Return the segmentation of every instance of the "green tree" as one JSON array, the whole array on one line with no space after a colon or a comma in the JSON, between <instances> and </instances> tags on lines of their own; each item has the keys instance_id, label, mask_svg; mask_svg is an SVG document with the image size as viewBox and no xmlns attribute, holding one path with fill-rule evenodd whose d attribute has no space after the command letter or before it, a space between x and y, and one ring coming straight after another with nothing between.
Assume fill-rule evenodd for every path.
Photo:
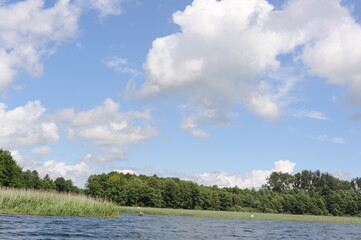
<instances>
[{"instance_id":1,"label":"green tree","mask_svg":"<svg viewBox=\"0 0 361 240\"><path fill-rule=\"evenodd\" d=\"M304 170L300 173L298 173L294 175L294 187L300 189L308 191L311 187L313 183L312 178L313 174L312 171Z\"/></svg>"},{"instance_id":2,"label":"green tree","mask_svg":"<svg viewBox=\"0 0 361 240\"><path fill-rule=\"evenodd\" d=\"M22 170L17 164L15 160L13 158L10 152L0 149L0 186L11 187L23 187Z\"/></svg>"},{"instance_id":3,"label":"green tree","mask_svg":"<svg viewBox=\"0 0 361 240\"><path fill-rule=\"evenodd\" d=\"M56 189L56 185L54 181L50 178L48 174L47 173L41 181L41 185L43 190L54 190Z\"/></svg>"},{"instance_id":4,"label":"green tree","mask_svg":"<svg viewBox=\"0 0 361 240\"><path fill-rule=\"evenodd\" d=\"M180 199L180 190L179 185L177 179L173 178L166 178L165 181L165 187L163 193L163 198L165 203L165 207L172 208L180 208L181 204Z\"/></svg>"},{"instance_id":5,"label":"green tree","mask_svg":"<svg viewBox=\"0 0 361 240\"><path fill-rule=\"evenodd\" d=\"M35 170L32 171L28 170L24 172L22 172L22 176L24 185L25 188L30 189L42 189L41 180L37 171Z\"/></svg>"},{"instance_id":6,"label":"green tree","mask_svg":"<svg viewBox=\"0 0 361 240\"><path fill-rule=\"evenodd\" d=\"M149 177L147 184L148 184L149 192L149 206L151 207L155 207L159 208L163 207L164 203L163 198L163 193L165 186L163 179L159 178L155 173L152 177Z\"/></svg>"},{"instance_id":7,"label":"green tree","mask_svg":"<svg viewBox=\"0 0 361 240\"><path fill-rule=\"evenodd\" d=\"M357 178L352 179L351 184L352 188L356 190L361 191L361 178L357 177Z\"/></svg>"},{"instance_id":8,"label":"green tree","mask_svg":"<svg viewBox=\"0 0 361 240\"><path fill-rule=\"evenodd\" d=\"M86 193L94 197L106 198L106 191L108 187L107 185L108 179L107 175L103 173L104 174L96 175L95 174L90 176L89 175L86 185Z\"/></svg>"},{"instance_id":9,"label":"green tree","mask_svg":"<svg viewBox=\"0 0 361 240\"><path fill-rule=\"evenodd\" d=\"M227 191L224 189L220 189L219 193L220 209L223 210L227 211L228 210L234 210L233 200L232 198L232 194Z\"/></svg>"},{"instance_id":10,"label":"green tree","mask_svg":"<svg viewBox=\"0 0 361 240\"><path fill-rule=\"evenodd\" d=\"M66 180L62 177L58 177L55 181L55 187L58 192L69 192L80 193L80 189L78 187L74 186L71 180Z\"/></svg>"},{"instance_id":11,"label":"green tree","mask_svg":"<svg viewBox=\"0 0 361 240\"><path fill-rule=\"evenodd\" d=\"M278 192L289 189L291 189L294 182L294 178L291 174L287 173L279 172L272 172L270 176L266 178L267 180L267 184L262 187L265 188L271 191Z\"/></svg>"}]
</instances>

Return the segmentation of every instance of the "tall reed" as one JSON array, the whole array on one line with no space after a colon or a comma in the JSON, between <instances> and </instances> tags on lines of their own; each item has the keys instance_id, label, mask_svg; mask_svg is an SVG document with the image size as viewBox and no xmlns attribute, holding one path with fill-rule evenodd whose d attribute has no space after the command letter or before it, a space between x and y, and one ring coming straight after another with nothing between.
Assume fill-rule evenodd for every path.
<instances>
[{"instance_id":1,"label":"tall reed","mask_svg":"<svg viewBox=\"0 0 361 240\"><path fill-rule=\"evenodd\" d=\"M52 192L18 189L0 188L0 213L13 213L24 214L45 215L70 216L108 217L116 217L118 213L118 207L114 204L110 202L97 200L84 195L66 194Z\"/></svg>"}]
</instances>

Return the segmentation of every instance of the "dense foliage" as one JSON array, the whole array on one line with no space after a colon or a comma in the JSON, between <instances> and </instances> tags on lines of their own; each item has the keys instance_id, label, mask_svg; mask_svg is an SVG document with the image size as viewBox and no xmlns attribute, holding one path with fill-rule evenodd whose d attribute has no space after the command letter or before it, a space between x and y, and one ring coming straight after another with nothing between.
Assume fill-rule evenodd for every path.
<instances>
[{"instance_id":1,"label":"dense foliage","mask_svg":"<svg viewBox=\"0 0 361 240\"><path fill-rule=\"evenodd\" d=\"M199 185L190 181L184 181L177 178L161 178L155 175L151 176L126 174L115 172L111 172L107 174L91 175L86 183L86 192L92 196L109 199L123 206L143 206L163 208L173 208L236 211L253 211L277 213L307 214L320 215L332 215L339 216L343 215L356 216L361 216L361 195L360 191L361 179L357 178L349 182L337 178L327 173L315 172L305 170L293 175L285 173L273 172L267 179L267 183L261 190L232 188L222 188Z\"/></svg>"},{"instance_id":2,"label":"dense foliage","mask_svg":"<svg viewBox=\"0 0 361 240\"><path fill-rule=\"evenodd\" d=\"M59 192L67 192L80 193L81 191L78 187L74 186L71 180L67 180L62 177L57 178L54 182L47 174L44 178L40 178L38 173L36 170L32 171L28 170L26 171L22 171L21 167L17 165L16 161L12 157L10 152L0 149L0 187L24 188L26 189L49 190L55 190Z\"/></svg>"},{"instance_id":3,"label":"dense foliage","mask_svg":"<svg viewBox=\"0 0 361 240\"><path fill-rule=\"evenodd\" d=\"M356 178L351 181L341 180L327 173L305 170L293 175L287 173L273 172L267 179L267 183L259 190L252 189L224 188L205 186L175 178L161 178L155 175L151 176L127 174L113 172L90 176L86 184L85 193L91 196L111 200L119 205L128 206L144 206L162 208L171 208L236 211L248 211L276 213L309 214L317 215L354 216L361 216L361 178ZM41 179L37 171L23 171L13 159L9 151L0 150L0 187L9 187L44 190L55 190L61 192L72 192L79 193L84 191L73 185L72 181L60 177L54 181L47 175Z\"/></svg>"}]
</instances>

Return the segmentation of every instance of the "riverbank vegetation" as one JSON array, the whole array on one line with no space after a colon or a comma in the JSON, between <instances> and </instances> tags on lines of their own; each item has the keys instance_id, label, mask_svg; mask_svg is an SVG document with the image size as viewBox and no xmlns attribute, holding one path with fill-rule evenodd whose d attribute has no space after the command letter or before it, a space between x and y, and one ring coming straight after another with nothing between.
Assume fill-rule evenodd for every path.
<instances>
[{"instance_id":1,"label":"riverbank vegetation","mask_svg":"<svg viewBox=\"0 0 361 240\"><path fill-rule=\"evenodd\" d=\"M0 188L0 212L3 213L31 214L38 215L74 216L105 217L115 217L118 215L119 207L107 201L99 201L83 195L69 194L54 192L48 192L35 190L17 189L12 189Z\"/></svg>"},{"instance_id":2,"label":"riverbank vegetation","mask_svg":"<svg viewBox=\"0 0 361 240\"><path fill-rule=\"evenodd\" d=\"M85 195L78 195L84 191L73 185L72 181L60 177L53 181L47 174L44 178L40 178L37 171L22 171L21 167L17 165L16 161L13 159L9 151L0 150L0 213L7 213L29 214L42 215L75 216L108 217L116 217L118 212L118 207L111 203L103 200L99 201Z\"/></svg>"},{"instance_id":3,"label":"riverbank vegetation","mask_svg":"<svg viewBox=\"0 0 361 240\"><path fill-rule=\"evenodd\" d=\"M128 174L113 172L89 176L84 190L73 185L72 181L58 178L54 181L47 175L41 179L36 171L23 171L16 163L9 152L0 149L0 187L6 187L74 193L82 193L97 199L106 199L122 206L139 206L144 207L201 210L268 213L330 216L354 216L361 217L361 178L356 178L349 181L339 179L327 173L305 170L293 175L287 173L275 172L270 174L265 185L260 189L241 189L237 187L227 188L221 188L217 186L203 186L190 181L181 180L177 178L162 178L155 175L151 176Z\"/></svg>"},{"instance_id":4,"label":"riverbank vegetation","mask_svg":"<svg viewBox=\"0 0 361 240\"><path fill-rule=\"evenodd\" d=\"M361 218L357 217L347 217L325 216L304 215L286 214L261 213L241 212L223 211L201 210L172 209L162 208L154 208L142 207L140 210L136 207L120 207L121 211L124 213L131 213L138 214L141 209L145 214L154 215L163 215L180 216L195 217L218 218L237 219L260 220L283 221L311 222L335 223L350 224L361 224Z\"/></svg>"},{"instance_id":5,"label":"riverbank vegetation","mask_svg":"<svg viewBox=\"0 0 361 240\"><path fill-rule=\"evenodd\" d=\"M220 188L216 186L202 186L190 181L186 181L175 178L161 178L155 175L151 176L126 174L115 172L89 176L86 186L86 193L92 196L109 199L122 206L144 206L158 208L191 209L196 210L215 210L245 212L295 214L346 216L361 216L361 195L360 190L361 182L359 178L349 181L341 180L327 173L315 172L305 170L294 175L278 172L274 172L267 178L267 182L262 189L241 189L237 187L227 188Z\"/></svg>"}]
</instances>

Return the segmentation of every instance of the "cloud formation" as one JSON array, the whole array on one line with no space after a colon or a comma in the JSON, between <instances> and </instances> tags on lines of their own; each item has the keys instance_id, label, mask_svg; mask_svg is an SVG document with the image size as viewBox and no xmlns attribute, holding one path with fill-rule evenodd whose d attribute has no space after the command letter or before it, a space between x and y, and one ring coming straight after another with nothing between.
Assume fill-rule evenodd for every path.
<instances>
[{"instance_id":1,"label":"cloud formation","mask_svg":"<svg viewBox=\"0 0 361 240\"><path fill-rule=\"evenodd\" d=\"M6 89L13 81L17 73L17 69L21 69L34 76L38 76L42 74L43 69L41 58L52 53L57 45L76 36L78 29L78 17L80 12L78 8L74 7L69 0L59 0L50 8L44 8L45 3L44 0L28 0L26 1L20 1L6 5L0 4L0 90Z\"/></svg>"},{"instance_id":2,"label":"cloud formation","mask_svg":"<svg viewBox=\"0 0 361 240\"><path fill-rule=\"evenodd\" d=\"M319 120L328 120L327 116L324 113L316 111L310 110L300 110L293 115L296 117L306 117Z\"/></svg>"},{"instance_id":3,"label":"cloud formation","mask_svg":"<svg viewBox=\"0 0 361 240\"><path fill-rule=\"evenodd\" d=\"M117 57L119 56L112 56L102 61L106 64L106 66L115 70L121 73L127 73L132 75L135 76L139 74L139 72L130 66L128 59Z\"/></svg>"},{"instance_id":4,"label":"cloud formation","mask_svg":"<svg viewBox=\"0 0 361 240\"><path fill-rule=\"evenodd\" d=\"M24 105L11 110L7 110L7 106L0 102L0 146L7 148L36 145L41 144L51 144L59 140L58 128L56 124L46 118L45 112L46 110L39 101L31 101Z\"/></svg>"},{"instance_id":5,"label":"cloud formation","mask_svg":"<svg viewBox=\"0 0 361 240\"><path fill-rule=\"evenodd\" d=\"M274 168L270 170L254 170L244 175L231 175L228 173L222 171L216 172L205 173L197 174L191 174L175 172L169 172L173 175L181 178L186 180L190 180L207 186L211 186L216 185L220 187L234 187L236 186L240 188L259 188L266 183L266 178L273 172L278 171L276 172L292 173L296 164L288 160L281 160L274 162Z\"/></svg>"},{"instance_id":6,"label":"cloud formation","mask_svg":"<svg viewBox=\"0 0 361 240\"><path fill-rule=\"evenodd\" d=\"M286 56L294 58L293 67L306 66L308 73L327 78L328 82L352 87L351 91L359 92L361 88L360 72L361 54L361 27L352 17L349 10L341 5L341 0L289 0L281 10L276 10L265 0L240 1L236 0L195 0L185 10L176 12L173 16L173 22L181 27L179 32L154 40L144 66L147 76L146 80L138 94L141 99L159 95L165 97L175 96L185 100L188 105L200 112L205 112L204 104L192 104L207 102L214 110L214 114L208 117L208 123L202 120L196 121L198 113L190 112L182 124L182 128L197 136L204 137L207 133L198 134L197 124L213 124L216 120L230 112L233 107L240 104L262 118L273 121L285 113L284 109L289 103L287 97L294 88L294 82L288 78L273 78L290 66L284 66L279 56ZM303 112L304 116L321 119L326 118L322 114Z\"/></svg>"},{"instance_id":7,"label":"cloud formation","mask_svg":"<svg viewBox=\"0 0 361 240\"><path fill-rule=\"evenodd\" d=\"M353 18L349 16L347 10L334 12L329 13L329 18L333 18L336 25L334 25L332 30L325 36L317 41L306 46L301 56L302 61L304 62L309 69L310 73L327 79L329 83L346 86L350 91L352 95L351 100L355 105L360 105L361 99L360 93L361 89L361 70L360 66L361 62L361 26ZM336 19L338 19L336 24Z\"/></svg>"},{"instance_id":8,"label":"cloud formation","mask_svg":"<svg viewBox=\"0 0 361 240\"><path fill-rule=\"evenodd\" d=\"M103 147L100 152L99 154L89 154L91 153L86 154L84 158L80 161L94 164L101 164L106 168L113 168L112 164L113 162L126 160L126 151L128 150L121 146L114 146L110 147Z\"/></svg>"},{"instance_id":9,"label":"cloud formation","mask_svg":"<svg viewBox=\"0 0 361 240\"><path fill-rule=\"evenodd\" d=\"M108 98L100 105L88 110L77 112L73 109L64 109L55 114L51 117L54 121L62 123L68 134L69 139L90 141L91 144L101 148L99 154L95 151L84 156L82 161L90 163L105 164L112 162L126 159L126 153L128 146L140 144L148 139L159 135L158 130L151 125L152 116L151 115L151 110L120 112L120 104Z\"/></svg>"},{"instance_id":10,"label":"cloud formation","mask_svg":"<svg viewBox=\"0 0 361 240\"><path fill-rule=\"evenodd\" d=\"M84 8L88 8L95 9L99 12L99 15L101 18L109 15L120 15L122 12L121 3L125 1L123 0L77 0L78 4Z\"/></svg>"},{"instance_id":11,"label":"cloud formation","mask_svg":"<svg viewBox=\"0 0 361 240\"><path fill-rule=\"evenodd\" d=\"M149 110L143 111L144 112L138 111L120 112L120 104L115 102L111 99L106 99L101 105L85 111L77 112L73 109L67 109L59 112L58 116L64 117L69 123L67 127L68 136L72 139L82 139L94 141L95 144L107 146L110 145L118 145L137 144L148 138L153 137L158 135L158 131L148 123L151 119L151 115Z\"/></svg>"},{"instance_id":12,"label":"cloud formation","mask_svg":"<svg viewBox=\"0 0 361 240\"><path fill-rule=\"evenodd\" d=\"M49 146L45 145L43 146L37 147L32 149L32 153L37 154L50 154L51 152L51 150Z\"/></svg>"},{"instance_id":13,"label":"cloud formation","mask_svg":"<svg viewBox=\"0 0 361 240\"><path fill-rule=\"evenodd\" d=\"M0 91L7 89L13 82L19 70L24 71L34 77L41 76L43 71L42 58L53 54L58 46L65 41L73 40L78 34L78 24L80 16L86 9L94 9L99 11L99 16L104 17L108 15L119 15L122 11L121 6L122 0L77 0L73 1L69 0L59 0L49 7L45 7L45 0L27 0L23 1L10 1L0 2Z\"/></svg>"},{"instance_id":14,"label":"cloud formation","mask_svg":"<svg viewBox=\"0 0 361 240\"><path fill-rule=\"evenodd\" d=\"M72 165L68 165L64 162L60 162L53 160L51 160L44 162L35 161L23 156L18 150L11 150L11 154L14 159L24 170L36 170L42 178L47 174L53 179L60 177L64 177L66 179L71 179L76 185L80 186L84 184L87 178L91 174L95 171L89 167L85 162L81 163Z\"/></svg>"},{"instance_id":15,"label":"cloud formation","mask_svg":"<svg viewBox=\"0 0 361 240\"><path fill-rule=\"evenodd\" d=\"M76 112L73 108L63 109L54 114L46 114L46 110L39 101L31 101L24 105L11 110L7 110L7 106L0 102L0 146L4 148L19 148L23 146L32 146L32 154L50 154L51 150L48 144L56 143L60 138L62 131L66 132L69 139L94 149L81 160L85 163L100 164L104 166L108 166L112 163L126 159L126 154L130 146L141 144L148 139L159 135L158 130L152 126L151 110L120 112L120 104L111 99L107 99L100 105L88 110ZM55 162L49 162L49 166L54 166Z\"/></svg>"},{"instance_id":16,"label":"cloud formation","mask_svg":"<svg viewBox=\"0 0 361 240\"><path fill-rule=\"evenodd\" d=\"M322 135L314 138L320 141L332 142L333 143L339 144L343 144L345 143L345 139L341 137L331 137L325 134L326 135Z\"/></svg>"}]
</instances>

